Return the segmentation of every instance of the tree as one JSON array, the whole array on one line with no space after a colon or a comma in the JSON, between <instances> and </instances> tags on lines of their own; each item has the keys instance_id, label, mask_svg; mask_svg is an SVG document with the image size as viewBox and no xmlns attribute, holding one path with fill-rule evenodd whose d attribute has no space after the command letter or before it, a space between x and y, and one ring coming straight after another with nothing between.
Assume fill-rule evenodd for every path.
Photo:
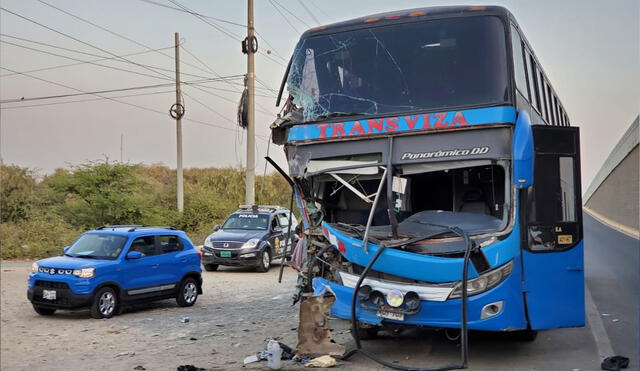
<instances>
[{"instance_id":1,"label":"tree","mask_svg":"<svg viewBox=\"0 0 640 371\"><path fill-rule=\"evenodd\" d=\"M35 192L36 186L36 181L33 172L29 169L16 166L1 166L0 171L0 221L5 222L17 222L28 218L33 210L37 201L37 197Z\"/></svg>"},{"instance_id":2,"label":"tree","mask_svg":"<svg viewBox=\"0 0 640 371\"><path fill-rule=\"evenodd\" d=\"M58 212L71 224L76 227L93 228L100 225L115 224L146 224L155 220L154 215L155 207L151 204L150 199L145 193L148 184L136 176L137 165L133 165L118 163L111 164L106 162L93 162L77 166L71 173L61 175L51 180L51 185L56 192L66 195L64 203L57 207Z\"/></svg>"}]
</instances>

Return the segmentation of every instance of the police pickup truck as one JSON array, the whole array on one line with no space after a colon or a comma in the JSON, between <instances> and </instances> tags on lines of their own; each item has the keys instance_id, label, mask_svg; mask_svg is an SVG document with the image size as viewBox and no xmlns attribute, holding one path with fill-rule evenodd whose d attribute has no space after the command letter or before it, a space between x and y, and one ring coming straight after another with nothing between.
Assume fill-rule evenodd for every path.
<instances>
[{"instance_id":1,"label":"police pickup truck","mask_svg":"<svg viewBox=\"0 0 640 371\"><path fill-rule=\"evenodd\" d=\"M284 257L287 241L293 241L293 244L286 249L286 258L290 258L296 239L294 232L297 222L295 216L287 209L279 206L259 205L241 205L238 210L230 215L223 225L214 227L214 232L205 239L202 251L202 262L206 271L216 271L220 265L237 266L253 266L260 272L265 272L269 270L272 259ZM291 221L291 226L289 229L289 221ZM290 231L290 237L286 234Z\"/></svg>"}]
</instances>

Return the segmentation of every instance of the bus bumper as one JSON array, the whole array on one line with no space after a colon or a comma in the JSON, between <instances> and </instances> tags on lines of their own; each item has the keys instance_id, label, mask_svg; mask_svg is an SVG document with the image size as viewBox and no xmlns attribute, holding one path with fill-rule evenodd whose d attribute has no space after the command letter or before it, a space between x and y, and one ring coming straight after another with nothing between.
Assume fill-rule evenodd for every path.
<instances>
[{"instance_id":1,"label":"bus bumper","mask_svg":"<svg viewBox=\"0 0 640 371\"><path fill-rule=\"evenodd\" d=\"M519 280L520 275L519 268L515 270L499 285L486 292L468 297L468 328L472 330L501 331L512 331L526 329L527 325L522 290ZM419 308L415 314L405 314L403 320L386 319L377 315L377 310L361 308L359 300L357 300L356 316L358 321L375 325L381 325L388 323L441 328L461 328L461 299L452 299L444 301L431 301L421 300ZM326 292L331 292L336 298L330 312L332 316L349 320L351 319L351 302L354 290L322 278L315 278L313 281L314 295L320 295ZM501 302L501 311L496 314L487 318L482 319L482 311L485 306Z\"/></svg>"}]
</instances>

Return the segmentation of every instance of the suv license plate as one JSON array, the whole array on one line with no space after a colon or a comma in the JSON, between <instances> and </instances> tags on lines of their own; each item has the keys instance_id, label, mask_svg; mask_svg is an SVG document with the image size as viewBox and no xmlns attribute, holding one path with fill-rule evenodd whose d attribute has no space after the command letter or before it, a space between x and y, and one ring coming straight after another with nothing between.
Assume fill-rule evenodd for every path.
<instances>
[{"instance_id":1,"label":"suv license plate","mask_svg":"<svg viewBox=\"0 0 640 371\"><path fill-rule=\"evenodd\" d=\"M404 319L404 314L402 313L396 313L383 310L378 310L380 311L377 311L376 315L383 318L388 319L403 321Z\"/></svg>"},{"instance_id":2,"label":"suv license plate","mask_svg":"<svg viewBox=\"0 0 640 371\"><path fill-rule=\"evenodd\" d=\"M226 258L230 258L231 256L231 251L221 251L220 256L221 257Z\"/></svg>"},{"instance_id":3,"label":"suv license plate","mask_svg":"<svg viewBox=\"0 0 640 371\"><path fill-rule=\"evenodd\" d=\"M56 291L54 290L43 290L43 299L51 300L55 300L56 298Z\"/></svg>"}]
</instances>

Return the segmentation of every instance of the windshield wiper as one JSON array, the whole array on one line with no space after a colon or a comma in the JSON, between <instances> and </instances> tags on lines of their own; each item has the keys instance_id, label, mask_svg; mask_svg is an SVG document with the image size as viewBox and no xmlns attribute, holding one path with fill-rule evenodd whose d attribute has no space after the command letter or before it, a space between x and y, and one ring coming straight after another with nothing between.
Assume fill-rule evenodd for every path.
<instances>
[{"instance_id":1,"label":"windshield wiper","mask_svg":"<svg viewBox=\"0 0 640 371\"><path fill-rule=\"evenodd\" d=\"M94 259L100 259L100 257L91 255L74 255L73 257L81 258Z\"/></svg>"}]
</instances>

